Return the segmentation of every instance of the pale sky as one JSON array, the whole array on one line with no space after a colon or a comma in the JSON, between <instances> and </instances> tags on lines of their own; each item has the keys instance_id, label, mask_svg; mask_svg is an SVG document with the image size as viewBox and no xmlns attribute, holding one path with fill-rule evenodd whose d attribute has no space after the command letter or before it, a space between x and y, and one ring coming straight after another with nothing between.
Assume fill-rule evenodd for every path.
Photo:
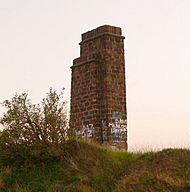
<instances>
[{"instance_id":1,"label":"pale sky","mask_svg":"<svg viewBox=\"0 0 190 192\"><path fill-rule=\"evenodd\" d=\"M184 0L85 0L0 0L0 86L1 90L0 101L11 98L16 92L21 93L28 90L29 95L33 102L39 102L51 86L59 91L65 86L65 98L69 102L70 94L70 88L71 72L70 68L73 59L79 57L79 46L78 44L81 40L81 34L87 31L105 24L121 27L125 38L125 49L127 89L128 121L128 137L130 150L146 148L183 147L190 147L190 48L190 0ZM2 108L0 108L0 113L2 114Z\"/></svg>"}]
</instances>

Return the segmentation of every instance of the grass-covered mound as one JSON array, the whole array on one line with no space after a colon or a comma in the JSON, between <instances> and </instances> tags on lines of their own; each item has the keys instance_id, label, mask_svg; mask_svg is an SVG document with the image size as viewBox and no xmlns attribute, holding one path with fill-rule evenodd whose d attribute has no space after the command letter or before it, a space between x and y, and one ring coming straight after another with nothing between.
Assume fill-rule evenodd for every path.
<instances>
[{"instance_id":1,"label":"grass-covered mound","mask_svg":"<svg viewBox=\"0 0 190 192\"><path fill-rule=\"evenodd\" d=\"M96 145L83 142L68 142L65 146L63 155L61 155L61 159L57 158L48 160L48 158L40 158L37 160L31 158L29 159L24 159L14 162L6 160L1 161L0 170L0 191L4 192L80 192L144 192L186 192L190 191L190 151L182 149L168 149L160 152L156 152L137 154L121 152L113 152L111 151Z\"/></svg>"}]
</instances>

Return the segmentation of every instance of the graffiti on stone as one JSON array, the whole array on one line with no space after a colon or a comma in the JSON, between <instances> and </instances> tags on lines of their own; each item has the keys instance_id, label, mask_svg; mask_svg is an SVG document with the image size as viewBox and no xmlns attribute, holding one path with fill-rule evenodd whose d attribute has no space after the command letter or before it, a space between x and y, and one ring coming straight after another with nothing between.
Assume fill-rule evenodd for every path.
<instances>
[{"instance_id":1,"label":"graffiti on stone","mask_svg":"<svg viewBox=\"0 0 190 192\"><path fill-rule=\"evenodd\" d=\"M81 138L88 139L96 139L97 141L101 141L105 144L109 143L114 146L116 146L121 143L126 143L127 141L127 123L126 116L121 113L117 112L115 112L112 117L111 122L107 122L106 120L102 120L101 125L101 127L95 129L94 125L92 124L83 124L82 129L77 132L77 136Z\"/></svg>"},{"instance_id":2,"label":"graffiti on stone","mask_svg":"<svg viewBox=\"0 0 190 192\"><path fill-rule=\"evenodd\" d=\"M102 137L103 143L107 143L108 137L108 128L107 124L105 120L102 120Z\"/></svg>"},{"instance_id":3,"label":"graffiti on stone","mask_svg":"<svg viewBox=\"0 0 190 192\"><path fill-rule=\"evenodd\" d=\"M127 140L127 123L126 116L123 114L119 112L115 112L113 113L112 122L107 123L105 120L102 120L102 135L103 143L107 143L108 141L108 137L110 137L109 142L110 140L112 144L116 144L120 142L126 142ZM109 134L108 132L109 130Z\"/></svg>"},{"instance_id":4,"label":"graffiti on stone","mask_svg":"<svg viewBox=\"0 0 190 192\"><path fill-rule=\"evenodd\" d=\"M113 114L112 118L115 119L126 119L126 117L123 113L119 112L113 112Z\"/></svg>"},{"instance_id":5,"label":"graffiti on stone","mask_svg":"<svg viewBox=\"0 0 190 192\"><path fill-rule=\"evenodd\" d=\"M111 130L111 135L112 143L116 143L124 141L128 140L127 139L127 123L126 116L123 114L119 112L114 112L113 114L112 123L109 123L109 127Z\"/></svg>"},{"instance_id":6,"label":"graffiti on stone","mask_svg":"<svg viewBox=\"0 0 190 192\"><path fill-rule=\"evenodd\" d=\"M94 137L95 133L95 129L93 125L94 124L87 124L85 125L84 123L82 129L77 132L77 136L83 138L90 139Z\"/></svg>"},{"instance_id":7,"label":"graffiti on stone","mask_svg":"<svg viewBox=\"0 0 190 192\"><path fill-rule=\"evenodd\" d=\"M119 119L115 120L113 123L109 123L109 127L111 130L111 139L113 143L116 142L116 143L121 141L125 141L127 138L127 122L126 120Z\"/></svg>"}]
</instances>

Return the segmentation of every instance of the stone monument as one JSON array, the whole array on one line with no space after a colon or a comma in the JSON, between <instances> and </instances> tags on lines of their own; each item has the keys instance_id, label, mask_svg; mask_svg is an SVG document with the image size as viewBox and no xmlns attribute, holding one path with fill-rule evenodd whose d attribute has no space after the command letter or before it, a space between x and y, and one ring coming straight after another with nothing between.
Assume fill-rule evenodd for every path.
<instances>
[{"instance_id":1,"label":"stone monument","mask_svg":"<svg viewBox=\"0 0 190 192\"><path fill-rule=\"evenodd\" d=\"M73 60L71 86L71 99L70 122L70 127L75 129L78 136L87 139L92 139L102 144L111 146L111 147L123 149L127 149L127 121L126 98L125 70L124 47L124 36L122 36L121 28L107 25L104 25L82 34L82 41L79 43L80 47L80 57Z\"/></svg>"}]
</instances>

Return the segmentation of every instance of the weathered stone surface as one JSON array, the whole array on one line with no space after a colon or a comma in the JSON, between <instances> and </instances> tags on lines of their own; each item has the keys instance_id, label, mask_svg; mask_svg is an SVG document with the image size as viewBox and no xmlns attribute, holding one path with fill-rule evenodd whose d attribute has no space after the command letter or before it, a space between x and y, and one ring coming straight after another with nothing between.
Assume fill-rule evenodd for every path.
<instances>
[{"instance_id":1,"label":"weathered stone surface","mask_svg":"<svg viewBox=\"0 0 190 192\"><path fill-rule=\"evenodd\" d=\"M82 40L80 44L80 57L73 61L72 72L71 95L71 105L70 126L78 131L84 129L85 127L89 128L89 126L94 129L90 136L102 143L112 144L113 140L111 128L109 124L115 122L114 114L122 114L122 119L126 120L127 116L126 109L126 98L125 75L124 46L124 38L121 32L121 28L105 25L82 34ZM103 126L106 127L106 135L104 135ZM125 144L127 135L126 136L122 140ZM122 144L118 145L122 147Z\"/></svg>"}]
</instances>

